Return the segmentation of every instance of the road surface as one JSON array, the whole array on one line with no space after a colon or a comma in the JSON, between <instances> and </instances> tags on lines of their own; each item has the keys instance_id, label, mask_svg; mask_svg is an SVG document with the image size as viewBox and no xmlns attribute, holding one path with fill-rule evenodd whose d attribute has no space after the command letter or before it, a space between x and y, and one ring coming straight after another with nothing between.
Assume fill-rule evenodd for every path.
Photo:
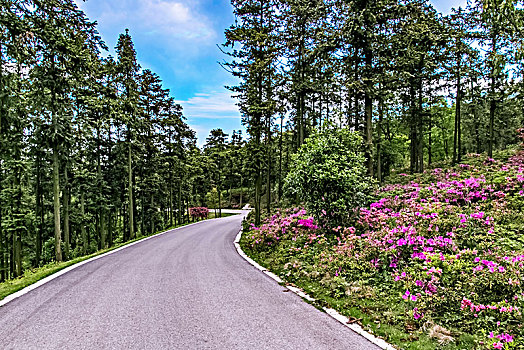
<instances>
[{"instance_id":1,"label":"road surface","mask_svg":"<svg viewBox=\"0 0 524 350\"><path fill-rule=\"evenodd\" d=\"M20 297L0 308L0 349L205 349L378 349L374 345L308 304L251 266L237 254L233 242L240 228L241 215L209 220L150 239L79 267Z\"/></svg>"}]
</instances>

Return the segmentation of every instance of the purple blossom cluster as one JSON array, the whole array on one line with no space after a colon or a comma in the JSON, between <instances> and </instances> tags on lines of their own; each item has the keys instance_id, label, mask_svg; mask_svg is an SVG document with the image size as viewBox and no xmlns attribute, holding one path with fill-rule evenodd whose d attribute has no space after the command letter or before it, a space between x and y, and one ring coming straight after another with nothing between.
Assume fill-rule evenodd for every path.
<instances>
[{"instance_id":1,"label":"purple blossom cluster","mask_svg":"<svg viewBox=\"0 0 524 350\"><path fill-rule=\"evenodd\" d=\"M198 220L205 219L208 217L209 213L209 209L206 207L191 207L193 208L189 208L189 212L192 218Z\"/></svg>"}]
</instances>

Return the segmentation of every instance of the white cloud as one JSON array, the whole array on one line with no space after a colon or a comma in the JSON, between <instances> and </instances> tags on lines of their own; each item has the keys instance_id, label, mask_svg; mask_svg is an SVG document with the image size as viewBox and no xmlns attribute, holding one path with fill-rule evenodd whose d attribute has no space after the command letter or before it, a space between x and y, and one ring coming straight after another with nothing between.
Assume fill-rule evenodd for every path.
<instances>
[{"instance_id":1,"label":"white cloud","mask_svg":"<svg viewBox=\"0 0 524 350\"><path fill-rule=\"evenodd\" d=\"M196 132L199 146L203 146L209 134L210 130L217 128L222 128L227 134L231 135L232 131L242 129L241 118L235 99L231 98L231 93L226 91L221 92L217 91L209 91L211 92L199 93L184 101L176 101L184 107L184 114L187 118L188 125Z\"/></svg>"},{"instance_id":2,"label":"white cloud","mask_svg":"<svg viewBox=\"0 0 524 350\"><path fill-rule=\"evenodd\" d=\"M230 92L220 92L214 91L207 93L199 93L185 101L176 101L184 107L184 114L189 120L196 119L240 119L240 115L238 107L236 104L236 100L232 98Z\"/></svg>"},{"instance_id":3,"label":"white cloud","mask_svg":"<svg viewBox=\"0 0 524 350\"><path fill-rule=\"evenodd\" d=\"M197 39L202 43L216 40L217 34L212 26L212 22L197 8L198 2L190 0L109 0L101 1L92 0L86 3L81 0L75 0L76 4L94 18L98 20L100 26L107 28L115 27L122 28L133 28L133 31L156 36L154 40L161 38L163 42L193 41Z\"/></svg>"},{"instance_id":4,"label":"white cloud","mask_svg":"<svg viewBox=\"0 0 524 350\"><path fill-rule=\"evenodd\" d=\"M191 18L189 9L185 5L181 3L165 1L148 1L144 6L146 10L145 17L151 17L155 19L162 24L170 24L170 22L177 23L187 23Z\"/></svg>"},{"instance_id":5,"label":"white cloud","mask_svg":"<svg viewBox=\"0 0 524 350\"><path fill-rule=\"evenodd\" d=\"M184 3L180 1L158 0L147 0L145 1L140 1L140 5L137 12L140 22L151 29L150 33L165 35L171 35L179 38L191 40L195 39L206 40L215 39L216 33L209 24L210 20L202 14L191 8L191 2Z\"/></svg>"}]
</instances>

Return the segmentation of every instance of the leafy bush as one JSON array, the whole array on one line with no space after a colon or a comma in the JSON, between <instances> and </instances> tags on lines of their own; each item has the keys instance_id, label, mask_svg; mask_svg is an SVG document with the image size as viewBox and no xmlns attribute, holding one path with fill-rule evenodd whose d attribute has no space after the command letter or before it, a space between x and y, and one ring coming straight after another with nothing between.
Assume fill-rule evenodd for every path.
<instances>
[{"instance_id":1,"label":"leafy bush","mask_svg":"<svg viewBox=\"0 0 524 350\"><path fill-rule=\"evenodd\" d=\"M49 263L54 261L55 259L55 239L54 237L50 237L49 239L44 242L42 249L42 262L45 263ZM61 245L62 253L65 249L65 244L62 240Z\"/></svg>"},{"instance_id":2,"label":"leafy bush","mask_svg":"<svg viewBox=\"0 0 524 350\"><path fill-rule=\"evenodd\" d=\"M307 209L323 227L334 227L346 224L354 212L353 209L363 206L369 201L375 183L373 179L367 176L364 164L365 159L361 151L362 138L357 134L347 129L328 130L313 134L293 157L291 169L285 181L285 189L287 194L297 196L300 201L304 202Z\"/></svg>"}]
</instances>

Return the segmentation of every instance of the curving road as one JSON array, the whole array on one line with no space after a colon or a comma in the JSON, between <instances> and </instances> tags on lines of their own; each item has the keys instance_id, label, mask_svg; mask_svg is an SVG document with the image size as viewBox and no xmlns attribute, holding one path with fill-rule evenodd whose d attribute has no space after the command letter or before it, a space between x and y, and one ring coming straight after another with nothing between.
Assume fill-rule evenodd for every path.
<instances>
[{"instance_id":1,"label":"curving road","mask_svg":"<svg viewBox=\"0 0 524 350\"><path fill-rule=\"evenodd\" d=\"M251 266L238 255L232 243L240 227L241 215L209 220L161 235L81 266L14 300L0 308L0 349L269 349L378 349L374 345L308 304L292 293L282 292L286 290Z\"/></svg>"}]
</instances>

